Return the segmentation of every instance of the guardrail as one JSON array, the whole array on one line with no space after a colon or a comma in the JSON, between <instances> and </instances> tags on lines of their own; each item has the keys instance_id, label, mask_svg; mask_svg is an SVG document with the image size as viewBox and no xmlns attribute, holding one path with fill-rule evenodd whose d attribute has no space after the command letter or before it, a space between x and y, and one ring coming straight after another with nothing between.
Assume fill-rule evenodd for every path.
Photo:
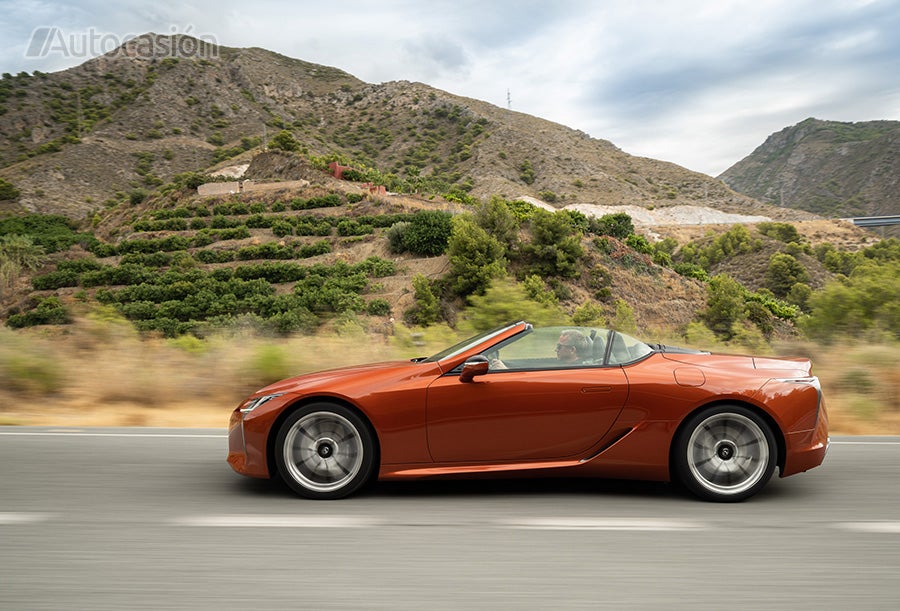
<instances>
[{"instance_id":1,"label":"guardrail","mask_svg":"<svg viewBox=\"0 0 900 611\"><path fill-rule=\"evenodd\" d=\"M850 218L849 220L855 225L861 227L878 227L896 225L900 225L900 215L891 215L887 216L865 217Z\"/></svg>"}]
</instances>

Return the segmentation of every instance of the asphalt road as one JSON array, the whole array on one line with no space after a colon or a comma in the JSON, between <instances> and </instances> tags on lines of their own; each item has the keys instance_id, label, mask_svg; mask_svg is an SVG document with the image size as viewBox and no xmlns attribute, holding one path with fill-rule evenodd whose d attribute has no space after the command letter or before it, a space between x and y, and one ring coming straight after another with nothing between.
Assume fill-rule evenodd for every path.
<instances>
[{"instance_id":1,"label":"asphalt road","mask_svg":"<svg viewBox=\"0 0 900 611\"><path fill-rule=\"evenodd\" d=\"M331 503L294 498L282 484L242 478L226 467L224 430L62 429L0 427L0 609L242 609L726 609L895 609L900 599L900 438L836 438L822 468L771 483L765 491L746 503L731 505L701 503L655 483L566 480L495 482L431 482L378 484L357 497Z\"/></svg>"}]
</instances>

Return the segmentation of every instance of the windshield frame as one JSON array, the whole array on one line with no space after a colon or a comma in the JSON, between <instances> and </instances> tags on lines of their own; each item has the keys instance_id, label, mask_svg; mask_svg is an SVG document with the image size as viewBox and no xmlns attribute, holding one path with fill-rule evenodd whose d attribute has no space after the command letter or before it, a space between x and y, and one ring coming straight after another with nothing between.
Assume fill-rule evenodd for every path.
<instances>
[{"instance_id":1,"label":"windshield frame","mask_svg":"<svg viewBox=\"0 0 900 611\"><path fill-rule=\"evenodd\" d=\"M519 325L526 325L526 329L531 326L523 321L518 321L499 326L463 340L445 349L418 362L437 362L455 357L471 349L480 344L490 340L514 328Z\"/></svg>"}]
</instances>

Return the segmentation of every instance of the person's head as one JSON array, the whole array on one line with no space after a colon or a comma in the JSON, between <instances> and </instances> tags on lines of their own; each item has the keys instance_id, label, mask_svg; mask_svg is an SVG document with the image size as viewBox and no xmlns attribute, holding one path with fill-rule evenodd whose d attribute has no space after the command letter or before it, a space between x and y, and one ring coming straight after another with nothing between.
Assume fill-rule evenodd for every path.
<instances>
[{"instance_id":1,"label":"person's head","mask_svg":"<svg viewBox=\"0 0 900 611\"><path fill-rule=\"evenodd\" d=\"M589 357L589 350L590 344L588 338L578 331L573 329L562 331L556 346L556 353L559 360L565 362L575 362Z\"/></svg>"}]
</instances>

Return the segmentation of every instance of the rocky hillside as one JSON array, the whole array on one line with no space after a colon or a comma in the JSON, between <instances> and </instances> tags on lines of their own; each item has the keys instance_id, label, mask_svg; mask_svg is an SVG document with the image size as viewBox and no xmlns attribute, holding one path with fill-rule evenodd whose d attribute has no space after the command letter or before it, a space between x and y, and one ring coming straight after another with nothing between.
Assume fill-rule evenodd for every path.
<instances>
[{"instance_id":1,"label":"rocky hillside","mask_svg":"<svg viewBox=\"0 0 900 611\"><path fill-rule=\"evenodd\" d=\"M727 188L722 181L664 162L628 155L609 142L551 122L411 82L366 83L341 70L285 57L262 49L217 48L198 59L147 55L148 41L167 38L149 34L129 42L119 50L60 73L6 76L0 85L0 177L18 189L18 197L0 202L0 210L58 213L81 219L140 190L150 192L179 173L247 161L277 134L286 130L307 155L342 154L356 165L368 166L408 181L419 181L435 194L453 190L481 198L497 194L508 198L535 197L559 207L572 204L627 205L658 208L687 204L784 220L811 216L765 204ZM175 48L171 41L159 49Z\"/></svg>"},{"instance_id":2,"label":"rocky hillside","mask_svg":"<svg viewBox=\"0 0 900 611\"><path fill-rule=\"evenodd\" d=\"M736 191L774 205L809 211L827 217L845 217L895 214L900 213L900 121L881 121L844 123L810 118L794 126L786 128L772 135L750 155L727 170L719 178Z\"/></svg>"}]
</instances>

